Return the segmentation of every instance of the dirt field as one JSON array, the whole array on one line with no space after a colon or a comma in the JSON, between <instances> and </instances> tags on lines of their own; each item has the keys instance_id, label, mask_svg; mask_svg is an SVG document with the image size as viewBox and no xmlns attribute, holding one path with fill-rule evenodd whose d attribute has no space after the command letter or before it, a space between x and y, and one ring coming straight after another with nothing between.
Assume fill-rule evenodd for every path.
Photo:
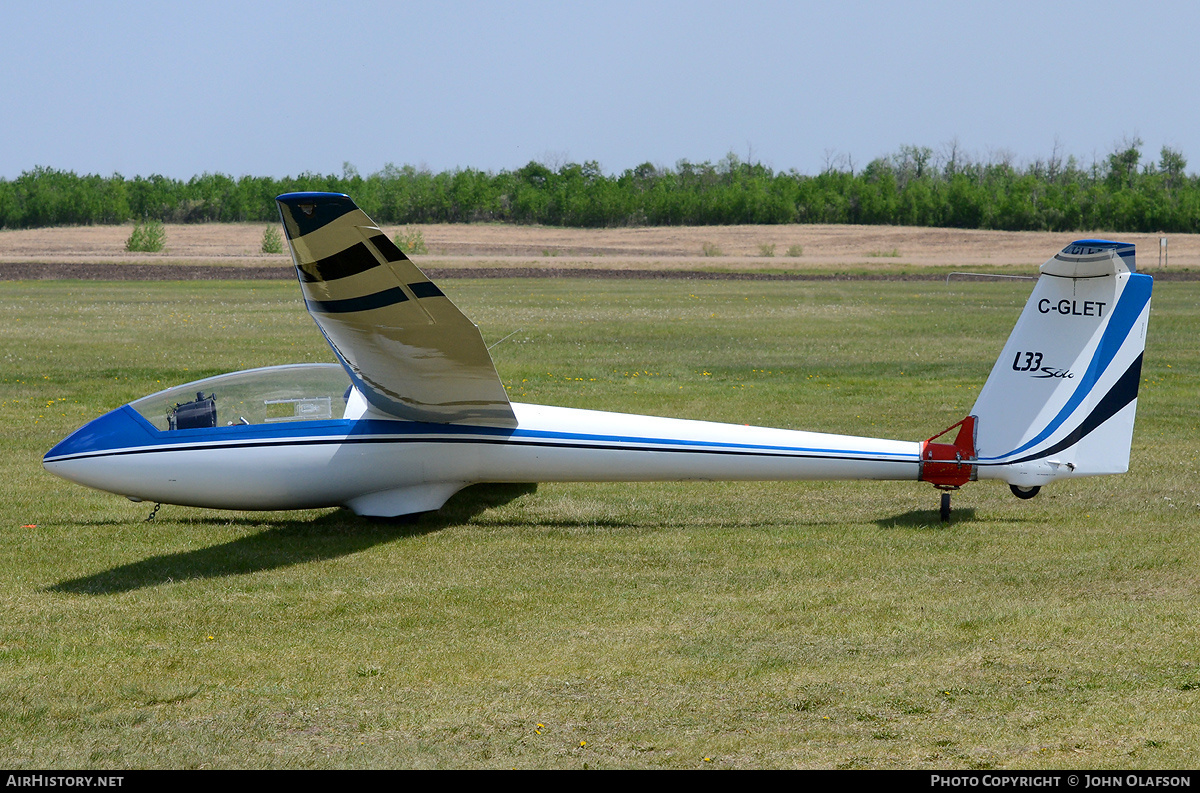
<instances>
[{"instance_id":1,"label":"dirt field","mask_svg":"<svg viewBox=\"0 0 1200 793\"><path fill-rule=\"evenodd\" d=\"M924 267L1008 268L1030 273L1069 241L1089 237L1114 238L1138 244L1140 269L1158 273L1159 234L1006 232L878 226L812 225L676 227L601 229L592 230L486 224L439 224L415 227L422 232L430 253L413 257L421 266L440 270L494 268L597 270L656 270L750 272L885 272ZM199 224L166 226L167 251L159 254L130 254L123 249L132 226L102 226L0 231L0 265L5 277L18 277L32 264L69 265L63 272L125 263L240 268L262 273L261 268L288 268L288 256L259 253L265 224ZM1169 235L1169 272L1200 271L1200 235ZM721 256L703 256L704 245L716 246ZM774 256L764 256L760 246L774 245ZM787 256L790 246L801 246L802 255ZM384 227L390 236L398 227Z\"/></svg>"}]
</instances>

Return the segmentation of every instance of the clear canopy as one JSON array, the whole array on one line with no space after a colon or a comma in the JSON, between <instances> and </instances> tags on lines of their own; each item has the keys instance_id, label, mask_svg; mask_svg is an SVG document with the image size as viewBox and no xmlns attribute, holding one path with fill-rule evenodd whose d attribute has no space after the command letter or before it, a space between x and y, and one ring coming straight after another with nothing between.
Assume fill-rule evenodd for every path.
<instances>
[{"instance_id":1,"label":"clear canopy","mask_svg":"<svg viewBox=\"0 0 1200 793\"><path fill-rule=\"evenodd\" d=\"M235 425L338 419L343 417L352 384L343 367L337 364L297 364L254 369L221 375L173 387L131 402L131 406L161 431Z\"/></svg>"}]
</instances>

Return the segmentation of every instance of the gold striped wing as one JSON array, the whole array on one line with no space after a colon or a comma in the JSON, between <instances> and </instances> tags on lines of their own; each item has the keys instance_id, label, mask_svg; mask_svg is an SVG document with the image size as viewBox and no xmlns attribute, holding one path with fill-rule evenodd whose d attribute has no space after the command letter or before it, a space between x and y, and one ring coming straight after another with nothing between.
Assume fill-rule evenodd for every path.
<instances>
[{"instance_id":1,"label":"gold striped wing","mask_svg":"<svg viewBox=\"0 0 1200 793\"><path fill-rule=\"evenodd\" d=\"M326 193L292 193L276 198L307 308L354 381L372 406L395 417L417 421L515 427L517 421L478 327L460 311L346 195Z\"/></svg>"}]
</instances>

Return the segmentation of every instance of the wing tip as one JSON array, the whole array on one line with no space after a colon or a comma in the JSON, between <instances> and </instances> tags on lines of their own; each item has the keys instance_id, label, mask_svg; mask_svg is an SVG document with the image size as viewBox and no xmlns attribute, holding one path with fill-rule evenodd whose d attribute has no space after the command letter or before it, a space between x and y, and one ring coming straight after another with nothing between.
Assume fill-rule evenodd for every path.
<instances>
[{"instance_id":1,"label":"wing tip","mask_svg":"<svg viewBox=\"0 0 1200 793\"><path fill-rule=\"evenodd\" d=\"M359 209L349 196L341 193L319 192L295 192L278 195L276 199L285 230L291 240L313 232L349 213Z\"/></svg>"},{"instance_id":2,"label":"wing tip","mask_svg":"<svg viewBox=\"0 0 1200 793\"><path fill-rule=\"evenodd\" d=\"M353 202L347 194L334 192L312 191L298 191L281 194L275 198L277 201L285 203L292 203L308 201L331 201L344 200Z\"/></svg>"}]
</instances>

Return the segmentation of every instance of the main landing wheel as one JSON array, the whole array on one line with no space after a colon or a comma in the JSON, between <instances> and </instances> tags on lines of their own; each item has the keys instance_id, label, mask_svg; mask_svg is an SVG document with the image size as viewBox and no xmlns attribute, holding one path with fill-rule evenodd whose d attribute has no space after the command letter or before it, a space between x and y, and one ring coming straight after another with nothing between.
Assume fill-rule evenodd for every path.
<instances>
[{"instance_id":1,"label":"main landing wheel","mask_svg":"<svg viewBox=\"0 0 1200 793\"><path fill-rule=\"evenodd\" d=\"M1022 487L1015 485L1010 485L1010 491L1018 498L1024 500L1032 499L1034 497L1040 492L1040 486Z\"/></svg>"},{"instance_id":2,"label":"main landing wheel","mask_svg":"<svg viewBox=\"0 0 1200 793\"><path fill-rule=\"evenodd\" d=\"M940 513L940 520L943 522L949 522L951 511L951 494L948 492L942 492L941 494Z\"/></svg>"}]
</instances>

